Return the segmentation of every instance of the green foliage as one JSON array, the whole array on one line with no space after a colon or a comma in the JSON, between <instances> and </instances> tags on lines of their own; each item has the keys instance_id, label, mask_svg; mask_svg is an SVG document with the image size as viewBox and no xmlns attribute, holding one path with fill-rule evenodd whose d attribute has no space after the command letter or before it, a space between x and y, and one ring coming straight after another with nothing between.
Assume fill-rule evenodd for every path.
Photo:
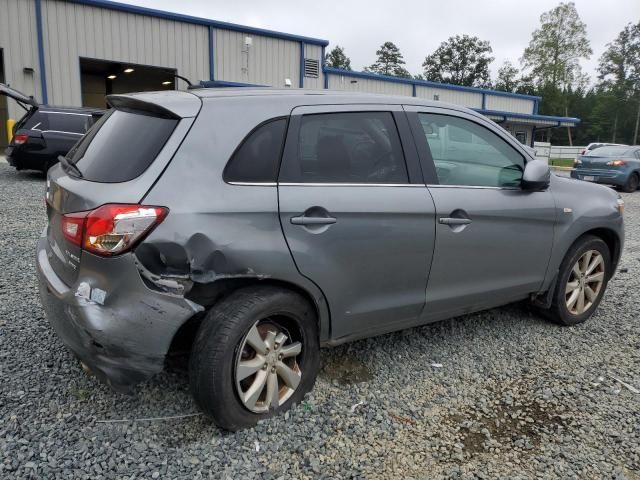
<instances>
[{"instance_id":1,"label":"green foliage","mask_svg":"<svg viewBox=\"0 0 640 480\"><path fill-rule=\"evenodd\" d=\"M351 70L351 62L344 52L344 48L337 45L325 56L325 65L329 67L342 69L347 70Z\"/></svg>"},{"instance_id":2,"label":"green foliage","mask_svg":"<svg viewBox=\"0 0 640 480\"><path fill-rule=\"evenodd\" d=\"M403 56L396 45L391 42L385 42L376 53L378 57L376 62L364 70L369 72L405 78L411 78L410 73L403 66L405 63Z\"/></svg>"},{"instance_id":3,"label":"green foliage","mask_svg":"<svg viewBox=\"0 0 640 480\"><path fill-rule=\"evenodd\" d=\"M511 62L507 60L499 70L496 82L494 86L495 89L508 92L515 92L519 85L519 78L518 80L519 71Z\"/></svg>"},{"instance_id":4,"label":"green foliage","mask_svg":"<svg viewBox=\"0 0 640 480\"><path fill-rule=\"evenodd\" d=\"M521 59L524 68L529 69L538 86L551 86L564 92L570 87L575 87L585 81L578 61L582 58L589 58L592 52L586 33L586 26L581 20L573 2L560 4L551 10L542 14L540 18L541 26L533 32L532 38Z\"/></svg>"},{"instance_id":5,"label":"green foliage","mask_svg":"<svg viewBox=\"0 0 640 480\"><path fill-rule=\"evenodd\" d=\"M607 102L613 121L611 136L611 142L617 142L623 132L633 129L634 133L630 141L634 143L637 142L638 131L637 123L640 116L640 21L636 24L629 23L612 43L608 44L606 50L600 58L598 69L599 73L600 87L606 92Z\"/></svg>"},{"instance_id":6,"label":"green foliage","mask_svg":"<svg viewBox=\"0 0 640 480\"><path fill-rule=\"evenodd\" d=\"M492 49L488 41L481 40L477 37L466 35L451 37L446 41L441 43L439 47L431 54L427 55L423 64L425 78L428 80L466 86L485 87L490 86L489 64L495 59L491 55Z\"/></svg>"}]
</instances>

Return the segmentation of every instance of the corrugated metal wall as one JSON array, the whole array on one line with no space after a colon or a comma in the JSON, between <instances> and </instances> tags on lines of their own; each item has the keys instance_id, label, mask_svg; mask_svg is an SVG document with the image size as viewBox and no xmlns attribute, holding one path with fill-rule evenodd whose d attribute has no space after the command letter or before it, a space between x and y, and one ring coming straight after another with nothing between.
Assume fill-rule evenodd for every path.
<instances>
[{"instance_id":1,"label":"corrugated metal wall","mask_svg":"<svg viewBox=\"0 0 640 480\"><path fill-rule=\"evenodd\" d=\"M491 110L510 112L517 113L532 114L534 109L534 101L526 98L518 98L486 94L486 109Z\"/></svg>"},{"instance_id":2,"label":"corrugated metal wall","mask_svg":"<svg viewBox=\"0 0 640 480\"><path fill-rule=\"evenodd\" d=\"M47 46L45 60L50 103L62 105L81 105L81 93L79 58L83 57L176 69L182 75L192 79L207 79L209 75L208 50L208 27L104 9L56 0L42 0L44 44Z\"/></svg>"},{"instance_id":3,"label":"corrugated metal wall","mask_svg":"<svg viewBox=\"0 0 640 480\"><path fill-rule=\"evenodd\" d=\"M304 47L304 58L316 60L319 62L319 74L318 78L304 77L304 88L316 89L320 89L324 88L324 79L322 69L322 47L317 45L305 44Z\"/></svg>"},{"instance_id":4,"label":"corrugated metal wall","mask_svg":"<svg viewBox=\"0 0 640 480\"><path fill-rule=\"evenodd\" d=\"M465 91L422 86L416 85L416 97L432 100L438 100L444 102L460 105L470 108L482 108L482 93L469 92Z\"/></svg>"},{"instance_id":5,"label":"corrugated metal wall","mask_svg":"<svg viewBox=\"0 0 640 480\"><path fill-rule=\"evenodd\" d=\"M35 97L38 101L42 100L37 48L37 40L35 16L35 2L26 0L0 0L0 48L3 52L4 62L4 72L5 82L18 90ZM24 110L12 101L7 102L9 117L17 119L24 114ZM23 68L32 68L34 73L25 73Z\"/></svg>"},{"instance_id":6,"label":"corrugated metal wall","mask_svg":"<svg viewBox=\"0 0 640 480\"><path fill-rule=\"evenodd\" d=\"M214 71L216 80L228 81L284 87L285 78L290 78L293 87L298 87L300 66L300 46L299 42L227 30L216 29L214 34L215 56ZM251 39L249 47L246 44L246 36Z\"/></svg>"},{"instance_id":7,"label":"corrugated metal wall","mask_svg":"<svg viewBox=\"0 0 640 480\"><path fill-rule=\"evenodd\" d=\"M393 95L412 96L412 85L406 84L366 78L355 78L342 75L329 74L329 89L351 91L375 93Z\"/></svg>"}]
</instances>

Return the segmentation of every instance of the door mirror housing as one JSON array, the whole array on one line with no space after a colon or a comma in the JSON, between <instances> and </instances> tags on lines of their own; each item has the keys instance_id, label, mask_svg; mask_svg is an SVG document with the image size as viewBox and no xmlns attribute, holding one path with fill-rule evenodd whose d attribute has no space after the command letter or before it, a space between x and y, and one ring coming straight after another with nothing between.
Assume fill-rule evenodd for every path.
<instances>
[{"instance_id":1,"label":"door mirror housing","mask_svg":"<svg viewBox=\"0 0 640 480\"><path fill-rule=\"evenodd\" d=\"M550 182L551 171L547 163L541 160L532 160L526 164L521 184L523 189L532 191L548 189Z\"/></svg>"}]
</instances>

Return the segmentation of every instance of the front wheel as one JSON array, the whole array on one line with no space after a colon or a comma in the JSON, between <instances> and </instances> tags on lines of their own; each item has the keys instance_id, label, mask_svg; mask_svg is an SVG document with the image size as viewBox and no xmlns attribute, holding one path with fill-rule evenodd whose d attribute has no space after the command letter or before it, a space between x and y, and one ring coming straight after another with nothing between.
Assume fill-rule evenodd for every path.
<instances>
[{"instance_id":1,"label":"front wheel","mask_svg":"<svg viewBox=\"0 0 640 480\"><path fill-rule=\"evenodd\" d=\"M611 264L609 246L601 239L590 234L579 239L570 249L562 263L558 275L558 280L555 287L551 308L546 312L550 318L560 324L569 326L581 323L590 318L599 304L605 291L610 274Z\"/></svg>"},{"instance_id":2,"label":"front wheel","mask_svg":"<svg viewBox=\"0 0 640 480\"><path fill-rule=\"evenodd\" d=\"M257 286L236 291L211 309L200 327L194 343L189 366L191 389L196 402L205 413L212 417L218 426L233 431L255 425L259 420L283 412L302 399L313 386L319 367L319 345L315 310L305 298L295 292L271 286Z\"/></svg>"}]
</instances>

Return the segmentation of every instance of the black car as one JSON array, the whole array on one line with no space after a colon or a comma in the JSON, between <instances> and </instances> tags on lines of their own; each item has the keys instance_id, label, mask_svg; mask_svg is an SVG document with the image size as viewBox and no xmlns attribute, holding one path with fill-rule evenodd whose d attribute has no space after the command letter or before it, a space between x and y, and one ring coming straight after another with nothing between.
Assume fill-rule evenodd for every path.
<instances>
[{"instance_id":1,"label":"black car","mask_svg":"<svg viewBox=\"0 0 640 480\"><path fill-rule=\"evenodd\" d=\"M60 107L48 105L41 105L33 98L0 83L0 94L11 98L26 110L25 115L14 124L12 139L6 151L7 161L18 170L27 169L41 170L45 172L53 165L58 162L58 156L65 155L74 145L103 114L105 110L76 107Z\"/></svg>"}]
</instances>

